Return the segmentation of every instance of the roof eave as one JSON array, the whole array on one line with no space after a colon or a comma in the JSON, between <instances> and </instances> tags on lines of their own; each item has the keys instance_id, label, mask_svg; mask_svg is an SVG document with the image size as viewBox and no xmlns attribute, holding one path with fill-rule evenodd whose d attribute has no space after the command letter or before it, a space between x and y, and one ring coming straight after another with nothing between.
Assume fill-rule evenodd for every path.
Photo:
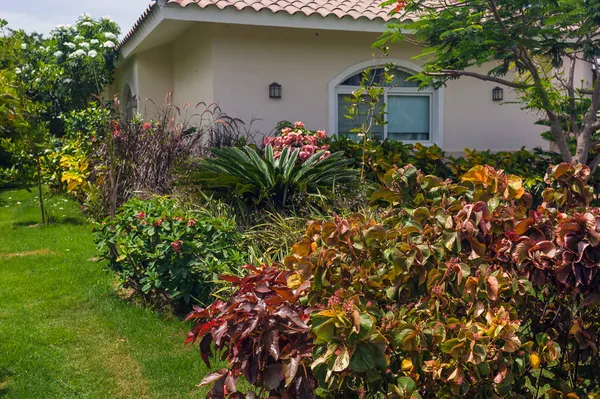
<instances>
[{"instance_id":1,"label":"roof eave","mask_svg":"<svg viewBox=\"0 0 600 399\"><path fill-rule=\"evenodd\" d=\"M155 3L150 6L142 15L131 30L124 38L119 45L120 60L124 60L134 54L139 46L155 28L164 20L173 20L195 22L220 23L289 28L368 32L381 33L385 31L386 24L390 22L379 18L372 19L362 18L355 19L349 16L339 17L332 15L324 17L316 14L308 15L301 13L291 14L284 12L273 13L272 11L265 9L258 11L251 9L238 10L232 6L222 9L213 6L204 8L196 7L183 7L176 5L159 5Z\"/></svg>"}]
</instances>

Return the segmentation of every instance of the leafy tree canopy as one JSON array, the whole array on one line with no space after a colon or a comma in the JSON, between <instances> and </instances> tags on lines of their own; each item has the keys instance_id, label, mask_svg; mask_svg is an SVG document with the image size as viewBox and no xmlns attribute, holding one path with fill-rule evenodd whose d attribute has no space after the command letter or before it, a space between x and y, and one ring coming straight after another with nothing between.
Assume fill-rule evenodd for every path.
<instances>
[{"instance_id":1,"label":"leafy tree canopy","mask_svg":"<svg viewBox=\"0 0 600 399\"><path fill-rule=\"evenodd\" d=\"M424 71L415 77L425 86L440 87L449 80L465 76L497 83L514 89L525 108L540 111L550 127L552 140L556 143L565 161L586 162L595 168L600 160L600 155L588 158L595 148L596 132L600 127L597 114L600 103L600 86L585 87L584 82L576 81L576 69L586 62L585 68L594 68L596 77L600 76L598 60L600 56L600 3L592 0L474 0L456 1L434 0L388 0L385 5L397 4L396 9L400 22L392 23L376 45L383 46L402 40L425 47L420 56L424 61ZM482 74L476 67L486 68Z\"/></svg>"}]
</instances>

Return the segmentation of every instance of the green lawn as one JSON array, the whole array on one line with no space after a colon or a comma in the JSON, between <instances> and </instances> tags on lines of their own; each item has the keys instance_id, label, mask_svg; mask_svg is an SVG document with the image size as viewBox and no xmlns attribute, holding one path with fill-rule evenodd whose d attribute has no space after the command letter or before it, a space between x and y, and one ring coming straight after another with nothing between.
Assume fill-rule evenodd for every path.
<instances>
[{"instance_id":1,"label":"green lawn","mask_svg":"<svg viewBox=\"0 0 600 399\"><path fill-rule=\"evenodd\" d=\"M47 203L53 223L47 226L36 225L39 217L35 195L24 191L0 191L0 398L202 398L205 391L195 387L207 372L196 348L182 345L189 328L176 318L168 318L119 299L112 288L112 278L94 258L96 254L90 227L79 212L75 203L62 197L51 198Z\"/></svg>"}]
</instances>

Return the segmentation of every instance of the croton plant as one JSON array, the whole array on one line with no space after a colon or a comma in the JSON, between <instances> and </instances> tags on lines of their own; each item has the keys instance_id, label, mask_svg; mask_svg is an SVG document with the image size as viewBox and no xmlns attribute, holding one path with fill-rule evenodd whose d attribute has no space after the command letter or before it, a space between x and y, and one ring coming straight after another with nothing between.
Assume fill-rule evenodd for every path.
<instances>
[{"instance_id":1,"label":"croton plant","mask_svg":"<svg viewBox=\"0 0 600 399\"><path fill-rule=\"evenodd\" d=\"M600 262L600 209L589 206L593 194L587 183L589 168L562 164L548 168L543 204L532 210L531 197L523 188L521 179L483 165L473 168L457 183L422 174L413 166L392 169L383 177L382 186L372 197L373 214L314 222L281 265L250 267L245 278L223 276L238 289L229 301L216 301L206 309L197 309L188 317L196 321L187 342L199 340L202 356L208 365L213 350L221 350L230 367L208 375L202 383L212 385L208 398L246 398L267 397L290 398L593 398L600 394L599 356L600 300L598 269ZM238 382L243 376L251 389L242 389Z\"/></svg>"}]
</instances>

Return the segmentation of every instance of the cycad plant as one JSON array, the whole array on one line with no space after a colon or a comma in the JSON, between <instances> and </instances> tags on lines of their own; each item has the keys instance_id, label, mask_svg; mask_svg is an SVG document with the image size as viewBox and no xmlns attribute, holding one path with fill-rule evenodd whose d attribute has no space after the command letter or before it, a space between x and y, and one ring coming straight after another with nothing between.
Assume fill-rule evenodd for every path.
<instances>
[{"instance_id":1,"label":"cycad plant","mask_svg":"<svg viewBox=\"0 0 600 399\"><path fill-rule=\"evenodd\" d=\"M275 157L272 147L268 144L263 157L254 149L247 146L242 148L230 147L213 150L215 157L201 161L193 178L200 183L202 189L236 196L248 204L259 207L271 205L278 209L290 207L294 201L306 199L332 200L335 186L342 184L358 184L358 172L348 166L350 161L343 157L343 153L336 153L324 158L324 152L317 152L303 162L298 162L299 149L284 148L279 157Z\"/></svg>"}]
</instances>

